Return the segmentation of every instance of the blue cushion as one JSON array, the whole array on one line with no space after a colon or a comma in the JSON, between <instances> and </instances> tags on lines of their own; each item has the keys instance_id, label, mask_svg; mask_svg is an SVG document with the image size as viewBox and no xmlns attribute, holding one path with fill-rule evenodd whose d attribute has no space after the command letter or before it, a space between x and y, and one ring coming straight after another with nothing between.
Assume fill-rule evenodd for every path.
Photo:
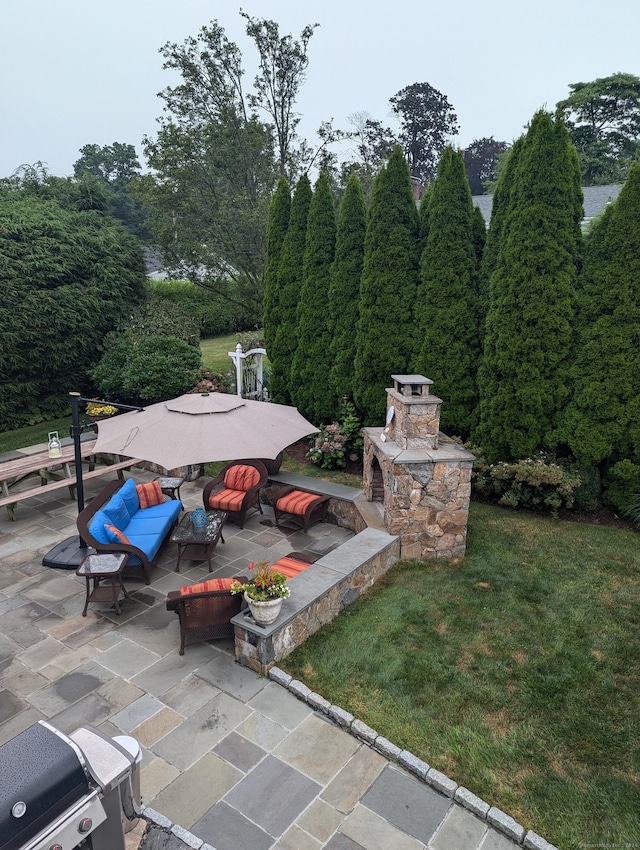
<instances>
[{"instance_id":1,"label":"blue cushion","mask_svg":"<svg viewBox=\"0 0 640 850\"><path fill-rule=\"evenodd\" d=\"M107 544L111 542L107 534L105 527L106 524L113 524L111 520L104 511L101 510L96 512L89 525L89 532L95 539L101 543Z\"/></svg>"},{"instance_id":2,"label":"blue cushion","mask_svg":"<svg viewBox=\"0 0 640 850\"><path fill-rule=\"evenodd\" d=\"M139 499L137 494L135 482L133 478L128 478L118 492L118 494L124 502L130 517L131 517L140 509Z\"/></svg>"},{"instance_id":3,"label":"blue cushion","mask_svg":"<svg viewBox=\"0 0 640 850\"><path fill-rule=\"evenodd\" d=\"M124 532L130 521L130 516L125 503L118 493L115 493L101 510L109 517L109 522L120 530Z\"/></svg>"},{"instance_id":4,"label":"blue cushion","mask_svg":"<svg viewBox=\"0 0 640 850\"><path fill-rule=\"evenodd\" d=\"M155 557L164 539L164 535L155 533L137 534L129 536L130 543L142 550L150 561ZM129 564L133 563L129 558L127 562Z\"/></svg>"}]
</instances>

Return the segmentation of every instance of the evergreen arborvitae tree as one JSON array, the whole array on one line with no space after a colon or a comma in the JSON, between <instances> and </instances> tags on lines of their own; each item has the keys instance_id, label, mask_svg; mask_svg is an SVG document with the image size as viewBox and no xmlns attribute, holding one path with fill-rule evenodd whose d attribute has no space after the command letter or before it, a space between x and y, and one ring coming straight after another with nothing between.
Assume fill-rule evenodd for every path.
<instances>
[{"instance_id":1,"label":"evergreen arborvitae tree","mask_svg":"<svg viewBox=\"0 0 640 850\"><path fill-rule=\"evenodd\" d=\"M578 309L578 353L573 378L574 398L567 412L566 428L567 440L578 460L584 463L615 462L621 459L640 460L640 162L634 162L618 198L594 224L588 239L583 271L579 280Z\"/></svg>"},{"instance_id":2,"label":"evergreen arborvitae tree","mask_svg":"<svg viewBox=\"0 0 640 850\"><path fill-rule=\"evenodd\" d=\"M420 200L419 211L419 243L420 253L424 248L428 237L429 227L429 205L432 192L432 186L430 183L425 189Z\"/></svg>"},{"instance_id":3,"label":"evergreen arborvitae tree","mask_svg":"<svg viewBox=\"0 0 640 850\"><path fill-rule=\"evenodd\" d=\"M301 289L308 213L312 195L311 183L304 173L299 179L292 199L289 226L283 242L278 273L279 289L278 324L269 355L272 367L271 384L271 397L275 402L290 403L292 399L290 387L291 369L294 354L297 347L297 307Z\"/></svg>"},{"instance_id":4,"label":"evergreen arborvitae tree","mask_svg":"<svg viewBox=\"0 0 640 850\"><path fill-rule=\"evenodd\" d=\"M422 253L418 294L415 306L415 324L418 330L421 346L412 370L433 380L437 392L445 401L442 408L441 421L443 428L465 438L469 436L474 420L477 402L476 374L480 351L477 315L478 284L477 261L473 239L473 205L462 154L447 146L441 157L429 204L429 226L427 243Z\"/></svg>"},{"instance_id":5,"label":"evergreen arborvitae tree","mask_svg":"<svg viewBox=\"0 0 640 850\"><path fill-rule=\"evenodd\" d=\"M335 401L329 378L331 367L330 345L333 334L329 312L329 291L331 268L334 259L336 234L335 207L328 176L322 171L316 183L309 209L303 267L303 282L297 309L298 341L291 368L291 394L295 404L303 415L315 422L326 422L330 420L335 409Z\"/></svg>"},{"instance_id":6,"label":"evergreen arborvitae tree","mask_svg":"<svg viewBox=\"0 0 640 850\"><path fill-rule=\"evenodd\" d=\"M345 396L353 398L354 389L356 346L355 330L359 315L360 281L362 273L366 227L366 212L363 191L357 175L352 174L349 179L339 211L336 240L335 260L332 268L329 295L329 309L333 330L333 337L330 348L332 364L330 378L334 396L338 403Z\"/></svg>"},{"instance_id":7,"label":"evergreen arborvitae tree","mask_svg":"<svg viewBox=\"0 0 640 850\"><path fill-rule=\"evenodd\" d=\"M473 206L472 234L472 239L478 270L480 270L481 266L484 249L487 237L487 230L485 220L481 210L478 206Z\"/></svg>"},{"instance_id":8,"label":"evergreen arborvitae tree","mask_svg":"<svg viewBox=\"0 0 640 850\"><path fill-rule=\"evenodd\" d=\"M489 460L523 458L542 448L554 449L559 442L561 421L570 394L570 365L577 271L581 250L579 187L575 178L575 159L566 130L561 120L541 111L534 116L521 148L513 176L508 215L505 219L495 271L491 277L484 344L484 357L479 372L480 422L473 437L484 449Z\"/></svg>"},{"instance_id":9,"label":"evergreen arborvitae tree","mask_svg":"<svg viewBox=\"0 0 640 850\"><path fill-rule=\"evenodd\" d=\"M489 303L489 287L491 277L496 268L499 254L503 239L504 226L510 215L514 177L525 137L521 136L513 145L507 157L496 186L493 197L490 225L487 233L481 262L479 300L481 336L484 337L484 324Z\"/></svg>"},{"instance_id":10,"label":"evergreen arborvitae tree","mask_svg":"<svg viewBox=\"0 0 640 850\"><path fill-rule=\"evenodd\" d=\"M354 398L365 425L380 425L383 421L386 408L385 388L389 386L391 374L406 374L415 354L415 332L412 315L417 289L419 258L419 233L418 212L412 191L409 170L401 149L397 146L374 182L367 224L360 301L360 316L357 329L356 378Z\"/></svg>"},{"instance_id":11,"label":"evergreen arborvitae tree","mask_svg":"<svg viewBox=\"0 0 640 850\"><path fill-rule=\"evenodd\" d=\"M263 325L265 344L269 356L271 355L277 329L280 322L280 286L278 273L283 244L288 228L291 204L290 190L286 179L281 176L270 205L267 227L265 282L263 305Z\"/></svg>"}]
</instances>

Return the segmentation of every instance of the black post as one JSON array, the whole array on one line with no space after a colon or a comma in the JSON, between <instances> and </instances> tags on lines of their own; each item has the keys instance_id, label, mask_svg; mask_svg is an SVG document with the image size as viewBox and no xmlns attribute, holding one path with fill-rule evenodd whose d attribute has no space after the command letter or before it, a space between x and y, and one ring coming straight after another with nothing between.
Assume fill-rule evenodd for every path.
<instances>
[{"instance_id":1,"label":"black post","mask_svg":"<svg viewBox=\"0 0 640 850\"><path fill-rule=\"evenodd\" d=\"M84 498L81 449L81 436L83 429L80 421L79 410L80 394L76 392L70 392L70 399L72 414L71 436L74 442L74 453L76 480L76 492L78 511L79 514L84 508ZM87 544L81 536L79 536L79 548L83 550L87 548Z\"/></svg>"}]
</instances>

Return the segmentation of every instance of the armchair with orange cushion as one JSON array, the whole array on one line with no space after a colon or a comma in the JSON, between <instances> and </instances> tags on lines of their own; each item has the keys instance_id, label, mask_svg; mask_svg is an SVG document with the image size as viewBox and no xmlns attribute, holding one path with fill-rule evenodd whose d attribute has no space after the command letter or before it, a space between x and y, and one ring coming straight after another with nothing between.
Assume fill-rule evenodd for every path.
<instances>
[{"instance_id":1,"label":"armchair with orange cushion","mask_svg":"<svg viewBox=\"0 0 640 850\"><path fill-rule=\"evenodd\" d=\"M330 497L301 490L293 486L287 486L280 491L274 506L275 524L279 526L282 518L297 525L307 533L311 524L325 519L329 503Z\"/></svg>"},{"instance_id":2,"label":"armchair with orange cushion","mask_svg":"<svg viewBox=\"0 0 640 850\"><path fill-rule=\"evenodd\" d=\"M249 509L256 508L262 513L262 508L260 502L260 490L267 482L268 475L265 465L259 460L252 460L239 462L235 461L227 464L217 476L207 483L203 491L203 499L205 510L219 510L228 512L228 518L243 527Z\"/></svg>"},{"instance_id":3,"label":"armchair with orange cushion","mask_svg":"<svg viewBox=\"0 0 640 850\"><path fill-rule=\"evenodd\" d=\"M174 611L178 616L180 624L180 655L184 654L185 645L198 642L232 636L234 631L230 622L233 617L240 612L243 602L241 594L231 595L230 590L231 583L237 580L243 584L249 580L245 575L232 578L211 579L203 583L182 587L179 591L169 591L166 602L167 611Z\"/></svg>"}]
</instances>

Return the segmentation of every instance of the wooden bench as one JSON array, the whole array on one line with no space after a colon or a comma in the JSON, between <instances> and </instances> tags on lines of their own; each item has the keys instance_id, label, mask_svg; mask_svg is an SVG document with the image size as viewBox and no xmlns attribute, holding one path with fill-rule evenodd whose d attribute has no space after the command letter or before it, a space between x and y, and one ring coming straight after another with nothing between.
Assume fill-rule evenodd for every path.
<instances>
[{"instance_id":1,"label":"wooden bench","mask_svg":"<svg viewBox=\"0 0 640 850\"><path fill-rule=\"evenodd\" d=\"M46 450L0 463L0 487L3 495L0 499L0 507L6 506L10 520L15 521L15 511L18 503L37 495L68 487L71 498L75 498L75 490L76 478L72 468L75 458L74 445L63 445L61 457L52 459ZM119 478L123 479L122 470L141 462L137 459L128 459L102 465L95 469L97 459L93 453L96 440L81 441L81 455L89 464L89 470L83 473L83 480L102 476L111 471L117 472ZM33 475L40 476L40 485L16 492L9 489Z\"/></svg>"}]
</instances>

